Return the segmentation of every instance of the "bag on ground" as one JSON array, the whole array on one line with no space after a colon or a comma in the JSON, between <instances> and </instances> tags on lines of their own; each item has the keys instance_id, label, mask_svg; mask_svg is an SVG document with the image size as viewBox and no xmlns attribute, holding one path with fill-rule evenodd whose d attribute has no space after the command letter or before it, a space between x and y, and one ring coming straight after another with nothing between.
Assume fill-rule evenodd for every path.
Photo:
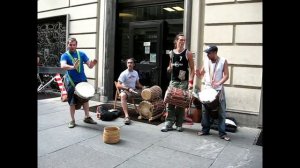
<instances>
[{"instance_id":1,"label":"bag on ground","mask_svg":"<svg viewBox=\"0 0 300 168\"><path fill-rule=\"evenodd\" d=\"M121 113L121 111L117 109L109 110L106 108L100 105L100 106L97 107L96 114L97 112L100 116L100 119L103 121L111 121L119 117Z\"/></svg>"}]
</instances>

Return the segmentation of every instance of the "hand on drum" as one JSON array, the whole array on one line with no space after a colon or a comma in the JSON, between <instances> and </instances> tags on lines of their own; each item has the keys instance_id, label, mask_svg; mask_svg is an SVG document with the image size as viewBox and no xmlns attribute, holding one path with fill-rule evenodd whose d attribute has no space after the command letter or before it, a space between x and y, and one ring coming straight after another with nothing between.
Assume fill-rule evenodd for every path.
<instances>
[{"instance_id":1,"label":"hand on drum","mask_svg":"<svg viewBox=\"0 0 300 168\"><path fill-rule=\"evenodd\" d=\"M212 81L212 86L213 88L217 88L220 84L218 82L214 81Z\"/></svg>"}]
</instances>

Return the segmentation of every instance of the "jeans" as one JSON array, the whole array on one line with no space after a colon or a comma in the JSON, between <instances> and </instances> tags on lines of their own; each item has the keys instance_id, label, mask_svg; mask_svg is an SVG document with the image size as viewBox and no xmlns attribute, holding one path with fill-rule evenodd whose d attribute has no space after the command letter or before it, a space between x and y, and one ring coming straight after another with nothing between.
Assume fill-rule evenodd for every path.
<instances>
[{"instance_id":1,"label":"jeans","mask_svg":"<svg viewBox=\"0 0 300 168\"><path fill-rule=\"evenodd\" d=\"M219 135L220 137L224 135L226 135L225 127L226 111L226 103L225 96L221 102L220 100L220 105L218 111L218 123L219 121L218 127ZM201 119L202 131L204 133L209 133L211 124L211 118L209 113L209 109L208 111L202 103L202 121Z\"/></svg>"}]
</instances>

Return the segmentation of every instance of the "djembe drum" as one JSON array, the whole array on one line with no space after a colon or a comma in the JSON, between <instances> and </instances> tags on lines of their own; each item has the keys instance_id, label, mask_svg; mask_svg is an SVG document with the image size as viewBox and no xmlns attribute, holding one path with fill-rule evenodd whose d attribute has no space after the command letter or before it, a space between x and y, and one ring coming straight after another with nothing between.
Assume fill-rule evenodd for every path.
<instances>
[{"instance_id":1,"label":"djembe drum","mask_svg":"<svg viewBox=\"0 0 300 168\"><path fill-rule=\"evenodd\" d=\"M205 89L199 93L199 99L200 101L204 106L208 111L209 109L209 113L212 118L218 118L218 112L220 103L219 102L219 93L221 92L217 92L215 89L211 88L207 88Z\"/></svg>"},{"instance_id":2,"label":"djembe drum","mask_svg":"<svg viewBox=\"0 0 300 168\"><path fill-rule=\"evenodd\" d=\"M192 99L192 94L187 90L185 90L178 88L170 86L169 86L167 90L165 95L164 102L167 103L184 108L188 108L190 106Z\"/></svg>"},{"instance_id":3,"label":"djembe drum","mask_svg":"<svg viewBox=\"0 0 300 168\"><path fill-rule=\"evenodd\" d=\"M75 95L77 99L76 109L79 109L83 103L87 102L91 98L94 96L95 91L93 86L87 82L82 82L78 83L75 87L74 95Z\"/></svg>"},{"instance_id":4,"label":"djembe drum","mask_svg":"<svg viewBox=\"0 0 300 168\"><path fill-rule=\"evenodd\" d=\"M199 93L199 98L202 104L209 110L214 111L218 111L219 105L219 94L215 89L211 88L207 88L205 89Z\"/></svg>"}]
</instances>

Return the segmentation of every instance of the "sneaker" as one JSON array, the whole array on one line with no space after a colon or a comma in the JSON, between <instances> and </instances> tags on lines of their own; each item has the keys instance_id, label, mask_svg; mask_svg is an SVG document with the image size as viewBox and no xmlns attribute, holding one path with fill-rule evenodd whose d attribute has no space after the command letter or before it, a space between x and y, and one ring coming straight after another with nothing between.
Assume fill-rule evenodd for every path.
<instances>
[{"instance_id":1,"label":"sneaker","mask_svg":"<svg viewBox=\"0 0 300 168\"><path fill-rule=\"evenodd\" d=\"M184 129L180 126L176 127L176 129L178 132L182 132L183 130Z\"/></svg>"},{"instance_id":2,"label":"sneaker","mask_svg":"<svg viewBox=\"0 0 300 168\"><path fill-rule=\"evenodd\" d=\"M70 128L74 128L76 125L74 120L73 120L69 122L68 127Z\"/></svg>"},{"instance_id":3,"label":"sneaker","mask_svg":"<svg viewBox=\"0 0 300 168\"><path fill-rule=\"evenodd\" d=\"M94 121L91 117L88 117L83 120L85 123L93 124L97 124L98 123Z\"/></svg>"},{"instance_id":4,"label":"sneaker","mask_svg":"<svg viewBox=\"0 0 300 168\"><path fill-rule=\"evenodd\" d=\"M230 141L230 139L227 135L224 135L220 136L220 138L225 140L226 141Z\"/></svg>"},{"instance_id":5,"label":"sneaker","mask_svg":"<svg viewBox=\"0 0 300 168\"><path fill-rule=\"evenodd\" d=\"M162 132L167 132L173 130L173 128L169 126L163 126L161 129Z\"/></svg>"},{"instance_id":6,"label":"sneaker","mask_svg":"<svg viewBox=\"0 0 300 168\"><path fill-rule=\"evenodd\" d=\"M198 136L203 136L208 135L210 134L202 131L200 131L198 132L197 133Z\"/></svg>"},{"instance_id":7,"label":"sneaker","mask_svg":"<svg viewBox=\"0 0 300 168\"><path fill-rule=\"evenodd\" d=\"M128 125L132 122L131 121L129 117L125 117L124 119L124 123L127 125Z\"/></svg>"}]
</instances>

